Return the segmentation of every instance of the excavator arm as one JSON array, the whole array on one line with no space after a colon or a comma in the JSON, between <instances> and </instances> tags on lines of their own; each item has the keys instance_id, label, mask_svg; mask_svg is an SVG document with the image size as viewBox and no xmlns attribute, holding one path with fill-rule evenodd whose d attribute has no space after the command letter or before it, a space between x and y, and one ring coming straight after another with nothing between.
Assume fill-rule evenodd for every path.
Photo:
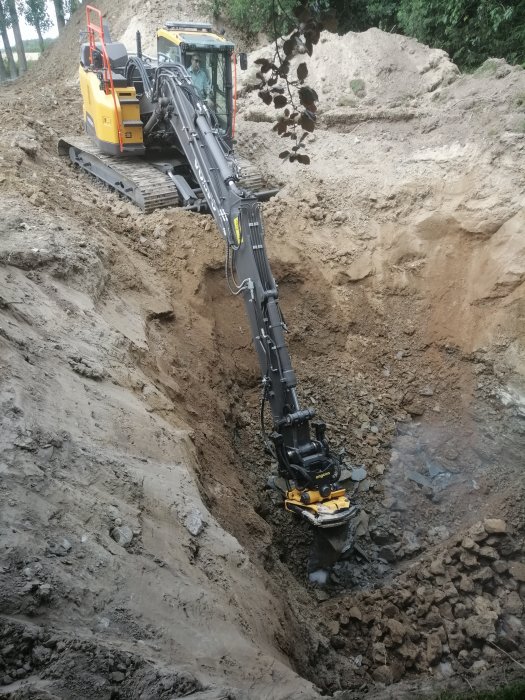
<instances>
[{"instance_id":1,"label":"excavator arm","mask_svg":"<svg viewBox=\"0 0 525 700\"><path fill-rule=\"evenodd\" d=\"M284 481L285 508L304 517L313 525L325 528L341 526L357 513L339 484L341 468L340 459L331 454L323 422L313 422L314 410L300 407L296 391L296 378L285 339L286 328L279 305L278 290L271 271L265 247L263 222L260 205L252 193L239 188L240 170L233 152L222 137L212 114L198 96L184 67L179 64L165 64L155 69L151 79L141 70L146 95L155 107L144 134L171 129L187 159L226 244L226 273L230 291L243 296L262 376L263 393L262 418L266 401L270 405L274 428L265 438L267 447L277 462L280 475ZM171 175L183 199L192 197L187 184L180 176ZM140 59L133 58L135 70Z\"/></svg>"}]
</instances>

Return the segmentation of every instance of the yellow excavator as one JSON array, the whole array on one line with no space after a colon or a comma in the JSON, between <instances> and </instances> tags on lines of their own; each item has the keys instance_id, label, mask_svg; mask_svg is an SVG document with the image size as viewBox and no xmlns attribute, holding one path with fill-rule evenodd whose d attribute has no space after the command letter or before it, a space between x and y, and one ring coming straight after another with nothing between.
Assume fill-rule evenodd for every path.
<instances>
[{"instance_id":1,"label":"yellow excavator","mask_svg":"<svg viewBox=\"0 0 525 700\"><path fill-rule=\"evenodd\" d=\"M129 56L123 44L110 41L99 10L87 6L88 41L81 47L80 80L86 137L63 138L58 145L61 153L70 157L73 162L132 200L146 212L156 207L177 205L210 212L226 244L225 270L229 290L243 297L262 376L261 431L266 449L276 461L277 473L270 483L281 493L285 509L302 517L325 537L318 537L314 568L336 559L344 546L349 521L358 513L341 483L343 457L332 454L323 421L314 421L315 410L301 407L296 390L297 383L285 339L286 326L279 307L277 285L271 272L264 242L264 230L259 199L272 195L271 191L259 191L242 177L242 168L232 148L235 116L235 55L233 45L211 30L211 25L169 21L157 34L157 58L144 56L138 36L136 55ZM272 419L272 430L265 429L265 413L268 406Z\"/></svg>"},{"instance_id":2,"label":"yellow excavator","mask_svg":"<svg viewBox=\"0 0 525 700\"><path fill-rule=\"evenodd\" d=\"M109 30L99 10L87 5L87 41L81 45L79 77L83 103L83 116L86 137L62 137L59 142L59 153L131 200L146 213L161 207L179 206L197 210L210 208L181 143L184 128L177 116L166 78L171 78L171 88L190 103L194 116L201 112L205 114L225 154L231 151L235 131L237 62L239 58L241 68L246 67L246 54L235 55L234 45L213 31L210 23L168 22L157 31L157 56L152 58L142 53L140 33L138 31L136 53L130 55L123 43L111 41ZM261 200L267 199L278 190L266 188L262 179L246 161L236 158L240 182Z\"/></svg>"}]
</instances>

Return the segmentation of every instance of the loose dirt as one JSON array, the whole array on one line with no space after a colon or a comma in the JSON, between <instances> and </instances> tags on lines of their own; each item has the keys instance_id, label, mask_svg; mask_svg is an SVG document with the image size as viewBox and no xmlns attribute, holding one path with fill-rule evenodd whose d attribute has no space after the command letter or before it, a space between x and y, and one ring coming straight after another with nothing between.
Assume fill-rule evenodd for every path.
<instances>
[{"instance_id":1,"label":"loose dirt","mask_svg":"<svg viewBox=\"0 0 525 700\"><path fill-rule=\"evenodd\" d=\"M463 76L444 53L378 30L339 37L324 33L309 64L309 80L321 96L318 127L306 143L312 166L284 163L277 155L287 145L271 129L273 114L248 89L254 74L243 76L237 147L282 189L264 208L268 251L279 287L301 399L328 422L334 449L347 449L347 461L368 471L352 498L362 507L347 553L322 589L307 582L306 564L312 533L284 512L265 486L273 466L261 450L259 421L259 375L241 302L229 296L223 277L224 247L209 217L176 210L158 211L146 216L57 157L57 137L80 130L80 102L76 72L80 15L27 77L0 90L0 378L1 428L0 696L16 698L302 698L423 697L447 688L490 687L523 674L525 595L523 469L525 419L524 224L525 73L496 59ZM160 2L142 3L104 2L113 35L132 44L136 27L151 33L167 17ZM172 4L171 16L205 20L195 8Z\"/></svg>"}]
</instances>

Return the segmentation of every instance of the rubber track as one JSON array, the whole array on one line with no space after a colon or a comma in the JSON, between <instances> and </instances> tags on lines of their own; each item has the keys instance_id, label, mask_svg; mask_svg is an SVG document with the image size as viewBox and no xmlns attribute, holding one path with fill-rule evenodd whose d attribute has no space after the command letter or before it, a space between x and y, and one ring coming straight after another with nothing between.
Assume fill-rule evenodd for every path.
<instances>
[{"instance_id":1,"label":"rubber track","mask_svg":"<svg viewBox=\"0 0 525 700\"><path fill-rule=\"evenodd\" d=\"M156 209L176 206L180 204L177 188L171 178L156 168L150 162L136 158L129 158L112 156L104 153L99 149L86 137L74 136L61 139L60 146L64 145L71 146L85 154L91 159L95 158L101 163L110 168L115 175L116 180L121 176L132 183L135 189L140 192L143 204L136 198L135 191L127 192L97 177L89 167L76 163L81 168L128 198L145 213L150 213ZM242 177L239 183L240 186L255 193L265 190L265 183L256 169L245 159L240 159Z\"/></svg>"},{"instance_id":2,"label":"rubber track","mask_svg":"<svg viewBox=\"0 0 525 700\"><path fill-rule=\"evenodd\" d=\"M136 199L134 192L124 192L116 187L117 191L129 198L146 213L150 213L156 209L175 206L179 206L179 198L177 188L170 178L145 160L120 158L102 153L88 138L76 136L72 138L64 137L61 141L85 153L91 158L95 158L113 171L117 178L121 175L127 180L132 182L136 190L142 194L143 204ZM86 172L90 172L89 168L81 166Z\"/></svg>"}]
</instances>

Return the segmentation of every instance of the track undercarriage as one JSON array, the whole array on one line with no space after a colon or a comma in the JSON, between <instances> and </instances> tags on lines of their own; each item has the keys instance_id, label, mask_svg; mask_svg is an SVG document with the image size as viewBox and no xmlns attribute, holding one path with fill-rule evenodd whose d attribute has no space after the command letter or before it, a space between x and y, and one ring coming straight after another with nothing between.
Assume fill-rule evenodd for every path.
<instances>
[{"instance_id":1,"label":"track undercarriage","mask_svg":"<svg viewBox=\"0 0 525 700\"><path fill-rule=\"evenodd\" d=\"M146 214L150 213L156 209L178 206L195 211L207 211L208 205L201 189L194 181L186 160L175 152L167 158L156 158L152 155L121 158L116 158L103 152L86 136L63 137L59 140L58 151L61 156L67 157L76 165L103 183L130 200ZM253 166L246 160L240 159L242 174L240 186L254 193L258 200L263 201L275 194L278 190L267 188L264 181Z\"/></svg>"}]
</instances>

